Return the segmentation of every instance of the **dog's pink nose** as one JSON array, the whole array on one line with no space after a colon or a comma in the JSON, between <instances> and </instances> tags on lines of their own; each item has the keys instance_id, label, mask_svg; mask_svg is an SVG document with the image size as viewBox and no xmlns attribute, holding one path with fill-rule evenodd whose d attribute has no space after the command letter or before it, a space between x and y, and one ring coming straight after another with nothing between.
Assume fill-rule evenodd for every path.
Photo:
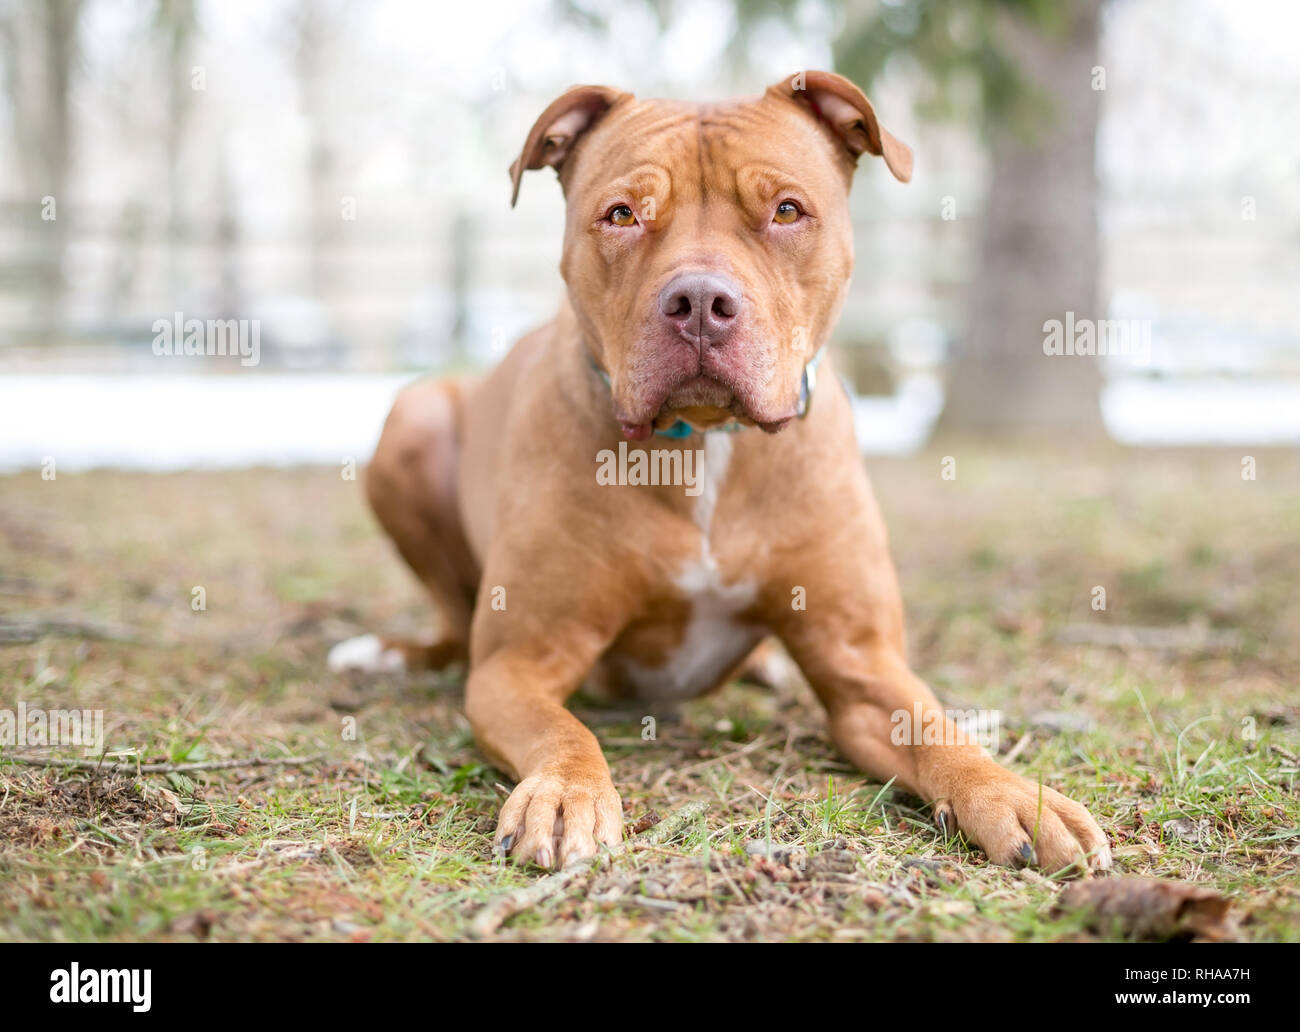
<instances>
[{"instance_id":1,"label":"dog's pink nose","mask_svg":"<svg viewBox=\"0 0 1300 1032\"><path fill-rule=\"evenodd\" d=\"M738 285L724 276L709 273L689 272L676 275L659 294L659 308L665 320L681 334L693 343L716 346L725 342L735 325L743 303L742 293Z\"/></svg>"}]
</instances>

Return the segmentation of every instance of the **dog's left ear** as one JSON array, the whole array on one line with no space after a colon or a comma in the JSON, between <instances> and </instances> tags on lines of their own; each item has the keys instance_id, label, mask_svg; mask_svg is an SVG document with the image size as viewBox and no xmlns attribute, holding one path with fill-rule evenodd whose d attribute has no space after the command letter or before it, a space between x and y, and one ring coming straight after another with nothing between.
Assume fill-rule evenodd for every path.
<instances>
[{"instance_id":1,"label":"dog's left ear","mask_svg":"<svg viewBox=\"0 0 1300 1032\"><path fill-rule=\"evenodd\" d=\"M630 95L606 86L584 85L572 87L550 104L534 124L520 154L510 168L512 183L511 207L516 204L522 175L525 170L553 166L558 171L581 135L589 129L618 101Z\"/></svg>"},{"instance_id":2,"label":"dog's left ear","mask_svg":"<svg viewBox=\"0 0 1300 1032\"><path fill-rule=\"evenodd\" d=\"M896 179L903 182L910 181L913 167L912 150L880 126L872 105L861 89L849 80L837 74L820 71L800 72L769 88L768 92L807 105L813 114L839 138L855 161L863 152L882 157Z\"/></svg>"}]
</instances>

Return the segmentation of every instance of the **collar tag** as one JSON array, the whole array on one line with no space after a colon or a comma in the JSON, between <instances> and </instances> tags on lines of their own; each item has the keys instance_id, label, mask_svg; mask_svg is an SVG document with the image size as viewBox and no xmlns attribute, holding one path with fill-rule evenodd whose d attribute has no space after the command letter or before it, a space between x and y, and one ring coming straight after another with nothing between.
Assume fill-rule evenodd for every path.
<instances>
[{"instance_id":1,"label":"collar tag","mask_svg":"<svg viewBox=\"0 0 1300 1032\"><path fill-rule=\"evenodd\" d=\"M678 439L688 437L694 432L694 428L690 424L683 420L679 419L671 426L665 429L655 431L656 434L663 437Z\"/></svg>"},{"instance_id":2,"label":"collar tag","mask_svg":"<svg viewBox=\"0 0 1300 1032\"><path fill-rule=\"evenodd\" d=\"M819 349L805 367L801 378L798 413L798 418L803 419L807 415L816 386L817 374L817 367L824 353L824 347Z\"/></svg>"}]
</instances>

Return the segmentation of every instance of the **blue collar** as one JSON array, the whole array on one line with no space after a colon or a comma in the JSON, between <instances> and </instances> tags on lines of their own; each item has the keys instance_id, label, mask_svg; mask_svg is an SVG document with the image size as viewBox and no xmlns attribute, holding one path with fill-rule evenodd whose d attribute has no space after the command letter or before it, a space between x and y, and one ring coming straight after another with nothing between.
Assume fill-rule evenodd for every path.
<instances>
[{"instance_id":1,"label":"blue collar","mask_svg":"<svg viewBox=\"0 0 1300 1032\"><path fill-rule=\"evenodd\" d=\"M816 372L825 350L824 346L817 351L804 368L801 379L797 414L797 418L803 419L808 412L816 384ZM734 432L746 429L745 425L734 420L700 431L684 420L678 419L675 423L665 429L654 430L656 435L673 439L680 439L688 437L697 432ZM609 375L590 358L590 363L608 386L611 382Z\"/></svg>"}]
</instances>

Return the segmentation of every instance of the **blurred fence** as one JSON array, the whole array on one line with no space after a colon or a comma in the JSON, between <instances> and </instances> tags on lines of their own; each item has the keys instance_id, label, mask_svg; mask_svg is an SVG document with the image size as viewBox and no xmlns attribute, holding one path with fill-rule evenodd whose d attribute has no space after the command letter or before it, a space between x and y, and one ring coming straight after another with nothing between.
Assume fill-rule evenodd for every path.
<instances>
[{"instance_id":1,"label":"blurred fence","mask_svg":"<svg viewBox=\"0 0 1300 1032\"><path fill-rule=\"evenodd\" d=\"M513 323L555 306L555 284L539 271L555 268L553 241L535 235L507 237L508 247L470 228L469 218L423 229L397 216L370 216L352 221L335 219L313 226L301 220L259 220L237 226L219 219L185 221L169 227L151 226L136 208L118 212L64 206L57 215L67 227L59 239L41 223L39 211L29 201L0 207L0 343L25 366L75 363L106 367L148 356L154 320L172 318L175 311L198 319L255 319L261 323L263 360L267 368L381 368L442 365L475 350L474 339L494 317ZM47 281L59 267L62 272L61 290ZM510 297L500 296L497 284L511 284Z\"/></svg>"},{"instance_id":2,"label":"blurred fence","mask_svg":"<svg viewBox=\"0 0 1300 1032\"><path fill-rule=\"evenodd\" d=\"M115 211L66 205L57 210L57 228L30 202L0 204L0 359L8 369L124 369L159 364L150 347L153 323L181 312L186 318L259 320L263 366L268 369L429 369L460 362L491 363L521 333L553 315L564 288L558 273L561 242L555 230L506 209L469 213L423 226L397 215L368 215L352 220L254 220L238 223L218 217L161 225L136 208ZM959 319L962 271L969 261L970 226L905 214L862 218L857 229L859 271L839 329L841 344L882 345L889 327L918 315L949 326Z\"/></svg>"},{"instance_id":3,"label":"blurred fence","mask_svg":"<svg viewBox=\"0 0 1300 1032\"><path fill-rule=\"evenodd\" d=\"M445 217L364 211L354 220L212 214L168 221L145 207L61 206L53 224L32 200L0 203L0 373L46 373L54 376L0 377L0 466L19 468L39 463L74 412L82 412L95 433L74 427L56 450L81 466L121 463L145 466L315 461L368 453L393 393L410 373L494 362L523 331L550 318L561 298L559 211L544 195L512 212L503 201ZM1150 323L1151 355L1142 363L1108 360L1102 411L1111 434L1130 443L1300 441L1300 315L1293 285L1300 281L1300 215L1289 196L1255 198L1266 218L1243 218L1225 194L1146 198L1121 193L1102 196L1103 316ZM942 219L935 198L897 191L883 200L869 179L855 196L856 272L836 337L838 367L862 393L895 396L857 406L863 450L904 451L923 441L943 399L939 377L950 343L961 338L979 218ZM221 392L165 384L170 375L247 372L238 362L175 362L152 353L153 324L178 312L187 318L257 320L261 331L260 376L241 376ZM188 411L202 428L174 455L154 428L184 423ZM354 373L352 391L285 373ZM229 412L243 411L237 428Z\"/></svg>"},{"instance_id":4,"label":"blurred fence","mask_svg":"<svg viewBox=\"0 0 1300 1032\"><path fill-rule=\"evenodd\" d=\"M550 317L560 299L558 220L548 225L500 206L423 224L396 213L365 214L354 220L208 217L163 224L138 205L116 210L65 204L49 222L33 200L0 202L0 362L7 368L120 368L148 358L154 320L186 317L259 319L265 368L382 370L439 368L456 362L490 363L525 329ZM1150 373L1171 375L1300 373L1300 308L1295 303L1295 285L1300 282L1300 212L1249 221L1224 210L1225 198L1120 198L1106 202L1102 246L1107 317L1149 320L1154 330ZM916 207L858 212L856 274L838 334L840 346L882 345L898 324L919 317L959 337L977 220L928 217Z\"/></svg>"}]
</instances>

